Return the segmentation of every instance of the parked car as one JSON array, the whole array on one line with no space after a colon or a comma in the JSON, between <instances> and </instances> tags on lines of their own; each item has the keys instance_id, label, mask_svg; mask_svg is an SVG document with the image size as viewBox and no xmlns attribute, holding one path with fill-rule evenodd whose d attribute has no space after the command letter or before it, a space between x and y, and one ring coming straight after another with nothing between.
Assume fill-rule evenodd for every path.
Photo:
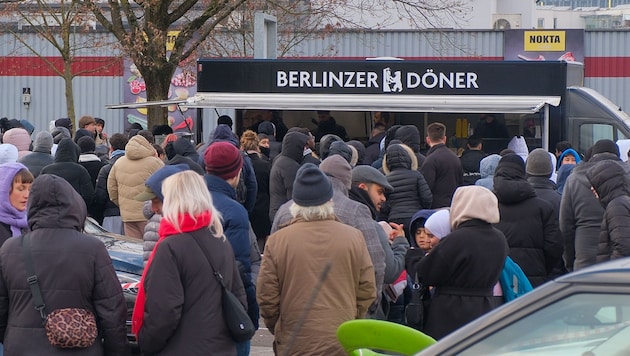
<instances>
[{"instance_id":1,"label":"parked car","mask_svg":"<svg viewBox=\"0 0 630 356\"><path fill-rule=\"evenodd\" d=\"M464 326L417 355L543 355L547 356L560 355L630 355L630 257L593 266L558 278Z\"/></svg>"},{"instance_id":2,"label":"parked car","mask_svg":"<svg viewBox=\"0 0 630 356\"><path fill-rule=\"evenodd\" d=\"M140 281L144 267L143 258L143 242L137 239L109 232L91 218L87 218L84 227L84 232L100 239L105 245L108 251L117 275L121 284L128 308L127 331L128 338L133 348L137 350L137 341L135 337L131 332L131 318L137 295L137 285Z\"/></svg>"}]
</instances>

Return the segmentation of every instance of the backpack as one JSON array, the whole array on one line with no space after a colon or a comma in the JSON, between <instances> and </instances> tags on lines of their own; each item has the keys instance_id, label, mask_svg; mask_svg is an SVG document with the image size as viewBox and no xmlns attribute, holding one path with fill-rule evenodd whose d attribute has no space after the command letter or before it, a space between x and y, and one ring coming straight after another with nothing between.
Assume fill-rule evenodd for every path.
<instances>
[{"instance_id":1,"label":"backpack","mask_svg":"<svg viewBox=\"0 0 630 356\"><path fill-rule=\"evenodd\" d=\"M499 281L502 289L504 300L506 303L519 297L534 289L519 265L508 256L505 261L503 269L501 273Z\"/></svg>"}]
</instances>

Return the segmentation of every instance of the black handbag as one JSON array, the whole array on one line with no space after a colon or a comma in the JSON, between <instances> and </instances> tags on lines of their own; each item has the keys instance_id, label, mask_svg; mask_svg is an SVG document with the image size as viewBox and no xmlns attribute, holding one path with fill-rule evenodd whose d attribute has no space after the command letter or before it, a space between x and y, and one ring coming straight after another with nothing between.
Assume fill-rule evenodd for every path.
<instances>
[{"instance_id":1,"label":"black handbag","mask_svg":"<svg viewBox=\"0 0 630 356\"><path fill-rule=\"evenodd\" d=\"M411 300L405 308L405 321L406 325L422 332L424 325L424 316L425 310L424 295L425 291L424 286L420 283L417 274L414 279L414 282L411 286Z\"/></svg>"},{"instance_id":2,"label":"black handbag","mask_svg":"<svg viewBox=\"0 0 630 356\"><path fill-rule=\"evenodd\" d=\"M251 339L255 333L256 329L245 308L234 294L226 288L222 274L215 268L208 252L203 244L199 241L199 237L194 234L190 234L198 245L206 257L213 271L213 273L220 285L222 290L222 308L226 324L231 335L234 341L239 342L243 342Z\"/></svg>"}]
</instances>

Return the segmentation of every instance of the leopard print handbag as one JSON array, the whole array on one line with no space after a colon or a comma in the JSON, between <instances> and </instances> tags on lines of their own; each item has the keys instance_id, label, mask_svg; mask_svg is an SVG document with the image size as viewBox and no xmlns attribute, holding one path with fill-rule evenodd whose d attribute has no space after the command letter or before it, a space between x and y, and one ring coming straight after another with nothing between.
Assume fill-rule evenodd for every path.
<instances>
[{"instance_id":1,"label":"leopard print handbag","mask_svg":"<svg viewBox=\"0 0 630 356\"><path fill-rule=\"evenodd\" d=\"M61 309L57 309L48 314L47 320L44 326L48 340L53 346L61 348L86 348L92 345L97 338L98 332L95 318L92 312L85 309L75 308L65 308Z\"/></svg>"}]
</instances>

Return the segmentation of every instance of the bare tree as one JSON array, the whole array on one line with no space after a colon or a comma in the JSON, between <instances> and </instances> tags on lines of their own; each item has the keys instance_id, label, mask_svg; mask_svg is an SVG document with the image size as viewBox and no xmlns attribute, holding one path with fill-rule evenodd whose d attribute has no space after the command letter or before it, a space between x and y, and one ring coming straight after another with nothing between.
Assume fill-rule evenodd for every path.
<instances>
[{"instance_id":1,"label":"bare tree","mask_svg":"<svg viewBox=\"0 0 630 356\"><path fill-rule=\"evenodd\" d=\"M13 34L19 45L36 55L53 72L64 79L67 115L74 123L75 117L74 97L72 81L75 77L102 70L117 63L108 59L89 59L82 55L106 47L112 48L115 44L107 42L106 36L94 32L96 21L85 8L75 1L60 0L55 2L40 0L7 2L2 3L0 14L6 17L13 17L16 21L9 21L3 22L3 30ZM61 59L61 63L53 57L45 56L45 50L28 38L32 33L43 39L57 51ZM84 65L86 61L96 62L88 66Z\"/></svg>"},{"instance_id":2,"label":"bare tree","mask_svg":"<svg viewBox=\"0 0 630 356\"><path fill-rule=\"evenodd\" d=\"M106 3L90 1L79 1L90 9L100 24L113 34L120 43L123 51L132 60L145 82L148 101L167 99L171 79L178 65L193 55L200 43L204 39L225 19L247 0L138 0L134 2L110 0ZM167 108L156 106L148 106L148 127L167 123ZM168 33L175 30L179 31L169 54L166 48Z\"/></svg>"},{"instance_id":3,"label":"bare tree","mask_svg":"<svg viewBox=\"0 0 630 356\"><path fill-rule=\"evenodd\" d=\"M276 16L278 27L278 57L295 55L294 49L307 39L326 37L341 29L358 31L391 28L434 29L455 28L466 22L471 13L470 0L311 0L250 0L241 6L219 26L212 37L207 38L200 48L200 53L204 56L229 57L252 57L254 40L253 21L255 12L264 12ZM324 57L334 55L336 51L334 47L321 48L317 56Z\"/></svg>"}]
</instances>

